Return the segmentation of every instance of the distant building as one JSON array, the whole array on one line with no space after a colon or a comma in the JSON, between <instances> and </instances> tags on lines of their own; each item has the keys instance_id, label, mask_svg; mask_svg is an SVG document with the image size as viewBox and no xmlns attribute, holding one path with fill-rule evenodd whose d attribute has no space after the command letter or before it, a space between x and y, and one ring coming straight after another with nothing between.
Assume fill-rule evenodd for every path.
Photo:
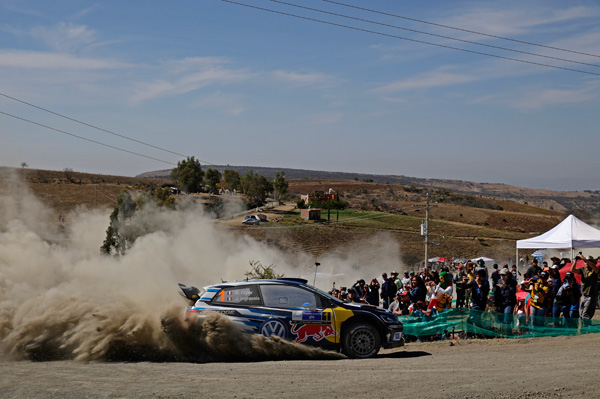
<instances>
[{"instance_id":1,"label":"distant building","mask_svg":"<svg viewBox=\"0 0 600 399\"><path fill-rule=\"evenodd\" d=\"M320 220L321 218L321 209L301 209L301 218L307 220Z\"/></svg>"},{"instance_id":2,"label":"distant building","mask_svg":"<svg viewBox=\"0 0 600 399\"><path fill-rule=\"evenodd\" d=\"M332 200L336 200L337 196L333 189L330 188L327 193L323 191L315 191L314 193L303 195L301 195L301 200L305 200L304 201L307 205L311 199L313 199L317 198L323 201Z\"/></svg>"}]
</instances>

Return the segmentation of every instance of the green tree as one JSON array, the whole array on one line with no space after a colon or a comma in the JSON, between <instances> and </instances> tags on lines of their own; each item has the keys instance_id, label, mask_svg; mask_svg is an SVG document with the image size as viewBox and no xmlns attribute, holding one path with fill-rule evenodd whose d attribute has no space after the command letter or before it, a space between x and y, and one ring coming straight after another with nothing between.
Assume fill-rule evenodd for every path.
<instances>
[{"instance_id":1,"label":"green tree","mask_svg":"<svg viewBox=\"0 0 600 399\"><path fill-rule=\"evenodd\" d=\"M265 176L255 174L251 169L248 173L241 177L241 185L243 193L246 194L248 205L251 208L263 205L269 193L273 192L273 184L264 177Z\"/></svg>"},{"instance_id":2,"label":"green tree","mask_svg":"<svg viewBox=\"0 0 600 399\"><path fill-rule=\"evenodd\" d=\"M240 175L237 171L233 170L224 170L223 175L223 188L231 190L241 190L241 184Z\"/></svg>"},{"instance_id":3,"label":"green tree","mask_svg":"<svg viewBox=\"0 0 600 399\"><path fill-rule=\"evenodd\" d=\"M127 223L134 215L137 205L129 191L123 191L119 196L117 200L117 205L110 216L110 223L106 233L106 237L101 248L104 253L122 255L133 243L136 237L132 234L128 232L126 227Z\"/></svg>"},{"instance_id":4,"label":"green tree","mask_svg":"<svg viewBox=\"0 0 600 399\"><path fill-rule=\"evenodd\" d=\"M286 181L285 177L285 173L283 170L280 172L276 173L275 178L273 184L274 188L276 191L278 200L281 200L281 197L285 195L290 184Z\"/></svg>"},{"instance_id":5,"label":"green tree","mask_svg":"<svg viewBox=\"0 0 600 399\"><path fill-rule=\"evenodd\" d=\"M249 261L251 270L245 273L246 279L276 279L284 277L284 274L279 274L275 273L273 264L264 267L260 261Z\"/></svg>"},{"instance_id":6,"label":"green tree","mask_svg":"<svg viewBox=\"0 0 600 399\"><path fill-rule=\"evenodd\" d=\"M221 179L221 175L219 171L218 170L209 168L206 172L205 175L205 181L209 191L210 192L214 194L218 193Z\"/></svg>"},{"instance_id":7,"label":"green tree","mask_svg":"<svg viewBox=\"0 0 600 399\"><path fill-rule=\"evenodd\" d=\"M162 188L157 188L154 192L155 201L158 206L173 209L175 206L175 198L171 195L170 190L167 186Z\"/></svg>"},{"instance_id":8,"label":"green tree","mask_svg":"<svg viewBox=\"0 0 600 399\"><path fill-rule=\"evenodd\" d=\"M171 178L175 181L179 188L188 193L196 193L201 191L203 183L204 174L201 168L200 162L192 156L183 161L179 161L176 168L171 171Z\"/></svg>"},{"instance_id":9,"label":"green tree","mask_svg":"<svg viewBox=\"0 0 600 399\"><path fill-rule=\"evenodd\" d=\"M309 201L309 206L312 208L318 208L332 210L342 210L346 209L349 205L347 201L341 200L337 194L336 199L332 200L323 200L319 198L311 198Z\"/></svg>"}]
</instances>

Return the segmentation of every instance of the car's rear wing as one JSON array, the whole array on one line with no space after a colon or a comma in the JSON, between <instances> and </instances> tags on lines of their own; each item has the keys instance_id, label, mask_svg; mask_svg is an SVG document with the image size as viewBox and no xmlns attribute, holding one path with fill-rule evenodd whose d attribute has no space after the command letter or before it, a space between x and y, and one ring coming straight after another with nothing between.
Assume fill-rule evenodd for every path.
<instances>
[{"instance_id":1,"label":"car's rear wing","mask_svg":"<svg viewBox=\"0 0 600 399\"><path fill-rule=\"evenodd\" d=\"M196 287L183 285L185 284L178 283L179 286L182 291L182 295L191 301L195 301L194 302L198 300L200 296L200 290Z\"/></svg>"}]
</instances>

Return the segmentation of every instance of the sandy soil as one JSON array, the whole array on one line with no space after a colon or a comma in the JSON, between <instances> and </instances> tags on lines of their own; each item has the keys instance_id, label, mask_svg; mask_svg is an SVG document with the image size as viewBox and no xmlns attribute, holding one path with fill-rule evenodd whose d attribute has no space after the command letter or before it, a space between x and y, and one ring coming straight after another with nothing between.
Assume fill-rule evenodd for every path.
<instances>
[{"instance_id":1,"label":"sandy soil","mask_svg":"<svg viewBox=\"0 0 600 399\"><path fill-rule=\"evenodd\" d=\"M71 361L41 362L0 360L0 397L5 398L175 398L321 398L363 397L374 398L410 397L415 398L562 398L596 397L600 391L599 360L600 334L582 336L539 338L539 339L442 341L427 343L412 343L403 348L380 352L376 359L362 360L297 361L198 364L182 363L86 363Z\"/></svg>"}]
</instances>

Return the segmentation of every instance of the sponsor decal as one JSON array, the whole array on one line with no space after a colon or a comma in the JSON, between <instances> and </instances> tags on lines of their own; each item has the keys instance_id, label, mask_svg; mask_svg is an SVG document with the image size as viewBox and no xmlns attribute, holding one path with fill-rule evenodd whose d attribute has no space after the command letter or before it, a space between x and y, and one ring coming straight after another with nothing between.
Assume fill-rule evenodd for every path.
<instances>
[{"instance_id":1,"label":"sponsor decal","mask_svg":"<svg viewBox=\"0 0 600 399\"><path fill-rule=\"evenodd\" d=\"M270 337L275 335L282 338L286 338L286 328L285 324L281 321L276 319L271 319L264 322L261 326L259 331L263 336Z\"/></svg>"},{"instance_id":2,"label":"sponsor decal","mask_svg":"<svg viewBox=\"0 0 600 399\"><path fill-rule=\"evenodd\" d=\"M335 336L336 332L333 327L329 324L292 324L291 333L297 336L295 342L301 343L305 341L310 338L314 339L315 341L319 341L329 336Z\"/></svg>"},{"instance_id":3,"label":"sponsor decal","mask_svg":"<svg viewBox=\"0 0 600 399\"><path fill-rule=\"evenodd\" d=\"M214 310L214 312L230 316L241 316L241 315L238 311L234 310Z\"/></svg>"},{"instance_id":4,"label":"sponsor decal","mask_svg":"<svg viewBox=\"0 0 600 399\"><path fill-rule=\"evenodd\" d=\"M320 323L330 321L331 317L331 312L309 311L294 311L291 319L295 322L301 322L305 323L316 322Z\"/></svg>"}]
</instances>

